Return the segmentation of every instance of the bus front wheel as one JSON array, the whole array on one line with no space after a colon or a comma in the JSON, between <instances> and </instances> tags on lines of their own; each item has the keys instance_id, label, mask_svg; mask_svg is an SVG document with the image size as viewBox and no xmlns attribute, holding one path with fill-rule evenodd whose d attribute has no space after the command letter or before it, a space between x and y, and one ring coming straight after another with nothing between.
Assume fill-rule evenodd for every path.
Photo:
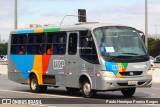
<instances>
[{"instance_id":1,"label":"bus front wheel","mask_svg":"<svg viewBox=\"0 0 160 107\"><path fill-rule=\"evenodd\" d=\"M136 88L128 88L126 89L122 89L121 91L124 97L132 97L134 95Z\"/></svg>"},{"instance_id":2,"label":"bus front wheel","mask_svg":"<svg viewBox=\"0 0 160 107\"><path fill-rule=\"evenodd\" d=\"M96 91L91 89L91 85L88 81L84 81L82 85L82 92L84 97L88 98L93 97L96 93Z\"/></svg>"},{"instance_id":3,"label":"bus front wheel","mask_svg":"<svg viewBox=\"0 0 160 107\"><path fill-rule=\"evenodd\" d=\"M43 85L38 85L38 81L36 76L34 75L33 74L30 78L30 88L31 92L36 93L42 93L47 91L47 86Z\"/></svg>"}]
</instances>

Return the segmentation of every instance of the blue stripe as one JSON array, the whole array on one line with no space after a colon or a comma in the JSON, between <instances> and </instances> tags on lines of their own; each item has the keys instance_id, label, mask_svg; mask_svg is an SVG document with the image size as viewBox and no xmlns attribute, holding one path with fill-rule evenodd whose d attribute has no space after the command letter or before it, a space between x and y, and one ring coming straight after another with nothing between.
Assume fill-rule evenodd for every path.
<instances>
[{"instance_id":1,"label":"blue stripe","mask_svg":"<svg viewBox=\"0 0 160 107\"><path fill-rule=\"evenodd\" d=\"M109 62L105 61L105 66L107 71L111 71L112 72L116 75L118 72L118 68L116 69L113 68L113 66L118 66L118 63L114 62Z\"/></svg>"},{"instance_id":2,"label":"blue stripe","mask_svg":"<svg viewBox=\"0 0 160 107\"><path fill-rule=\"evenodd\" d=\"M16 32L17 34L28 33L34 33L34 29L29 29L31 30L19 30Z\"/></svg>"},{"instance_id":3,"label":"blue stripe","mask_svg":"<svg viewBox=\"0 0 160 107\"><path fill-rule=\"evenodd\" d=\"M27 70L31 71L33 67L34 57L34 55L10 55L11 58L15 65L24 77L26 80L27 80L30 73L26 72Z\"/></svg>"}]
</instances>

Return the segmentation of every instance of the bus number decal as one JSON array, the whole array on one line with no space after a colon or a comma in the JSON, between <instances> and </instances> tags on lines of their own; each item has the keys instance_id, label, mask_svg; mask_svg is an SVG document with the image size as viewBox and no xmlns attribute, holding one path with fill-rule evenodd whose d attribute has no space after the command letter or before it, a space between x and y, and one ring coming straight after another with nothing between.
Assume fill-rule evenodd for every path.
<instances>
[{"instance_id":1,"label":"bus number decal","mask_svg":"<svg viewBox=\"0 0 160 107\"><path fill-rule=\"evenodd\" d=\"M65 63L65 61L63 60L53 60L53 69L64 69Z\"/></svg>"}]
</instances>

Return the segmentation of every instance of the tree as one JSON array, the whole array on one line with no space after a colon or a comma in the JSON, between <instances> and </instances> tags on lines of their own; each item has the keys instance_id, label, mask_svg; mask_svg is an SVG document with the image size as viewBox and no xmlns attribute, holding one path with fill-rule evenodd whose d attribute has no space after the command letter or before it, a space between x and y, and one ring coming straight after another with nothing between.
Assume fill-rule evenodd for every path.
<instances>
[{"instance_id":1,"label":"tree","mask_svg":"<svg viewBox=\"0 0 160 107\"><path fill-rule=\"evenodd\" d=\"M154 57L160 55L160 40L156 40L152 38L149 38L148 41L148 50L150 55Z\"/></svg>"},{"instance_id":2,"label":"tree","mask_svg":"<svg viewBox=\"0 0 160 107\"><path fill-rule=\"evenodd\" d=\"M1 43L0 46L0 55L7 55L7 49L8 43Z\"/></svg>"}]
</instances>

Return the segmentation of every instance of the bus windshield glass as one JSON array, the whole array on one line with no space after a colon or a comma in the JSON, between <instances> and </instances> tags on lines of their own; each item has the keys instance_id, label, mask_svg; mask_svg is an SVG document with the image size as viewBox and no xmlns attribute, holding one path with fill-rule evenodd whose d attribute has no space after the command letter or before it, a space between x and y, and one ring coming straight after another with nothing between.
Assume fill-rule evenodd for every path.
<instances>
[{"instance_id":1,"label":"bus windshield glass","mask_svg":"<svg viewBox=\"0 0 160 107\"><path fill-rule=\"evenodd\" d=\"M148 54L146 50L145 46L140 35L135 29L128 27L116 26L118 27L104 27L96 28L94 31L96 38L97 38L100 50L101 53L104 58L110 60L121 59L125 59L127 58L130 59L128 60L137 58L140 59L144 58L149 55Z\"/></svg>"}]
</instances>

